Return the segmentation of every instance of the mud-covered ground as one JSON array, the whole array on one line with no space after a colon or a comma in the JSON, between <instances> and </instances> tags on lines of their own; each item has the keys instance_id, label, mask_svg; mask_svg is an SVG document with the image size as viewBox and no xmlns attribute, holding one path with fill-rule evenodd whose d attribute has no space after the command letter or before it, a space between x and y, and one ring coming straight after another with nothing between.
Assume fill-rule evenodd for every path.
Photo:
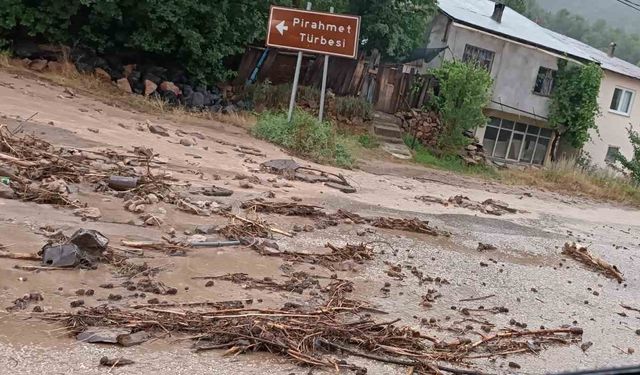
<instances>
[{"instance_id":1,"label":"mud-covered ground","mask_svg":"<svg viewBox=\"0 0 640 375\"><path fill-rule=\"evenodd\" d=\"M640 210L521 187L509 187L384 160L363 162L361 170L348 171L296 161L344 175L359 192L349 195L320 184L283 180L259 170L259 164L267 160L290 157L277 147L251 138L244 129L204 120L160 118L107 105L84 94L68 97L60 86L0 72L0 122L12 127L37 112L35 117L24 124L25 130L56 145L92 150L130 151L135 146L151 147L167 163L161 168L192 188L215 185L234 190L233 196L214 198L221 206L230 205L233 213L241 213L240 202L273 194L273 202L301 198L301 203L322 206L327 213L342 209L365 216L417 217L451 233L450 237L425 235L349 223L287 237L274 234L281 251L322 252L325 244L369 243L374 247L375 259L362 263L344 262L336 273L339 278L355 282L354 298L368 302L388 314L376 317L385 321L394 320L445 341L454 339L468 325L480 333L480 325L461 313L461 309L507 307L507 313L478 312L472 318L495 325L495 330L514 327L510 322L526 323L528 329L576 326L585 329L581 342L566 346L554 346L538 352L469 361L471 368L490 373L556 373L572 370L640 364L640 313L620 307L624 304L640 308ZM105 374L306 374L311 371L284 358L262 353L227 357L216 351L194 353L191 342L178 335L163 334L142 345L129 348L83 343L68 335L63 326L43 321L30 311L37 304L46 312L74 310L69 303L82 297L87 307L109 304L122 307L143 303L152 296L134 297L109 265L100 265L97 270L63 270L34 272L15 269L14 265L39 265L31 261L0 259L0 373ZM40 228L62 229L68 236L79 228L99 230L119 247L123 239L161 241L173 227L178 235L204 224L225 225L230 219L217 215L206 217L192 215L162 202L146 208L150 212L163 212L164 224L152 227L140 225L137 215L124 209L122 200L111 195L94 192L91 184L80 184L72 197L101 210L102 216L98 221L84 221L65 208L0 199L0 242L13 252L37 252L47 240ZM242 247L192 249L184 256L172 256L146 250L144 261L161 270L155 279L179 290L176 295L155 297L172 302L253 300L256 307L277 308L287 302L309 304L308 290L302 294L245 288L238 284L217 280L212 287L192 277L236 273L282 281L294 270L329 278L333 271L303 263L291 263ZM462 208L422 202L414 197L426 195L445 198L461 194L478 201L494 197L521 211L497 217ZM592 253L620 268L626 279L622 285L560 254L564 243L580 240ZM313 219L260 214L272 226L290 232L296 227L314 223ZM348 361L368 368L370 374L407 374L407 368L350 357ZM18 298L36 291L45 299L17 312L4 311ZM119 368L98 367L99 359L103 356L131 358L136 364ZM170 137L163 137L142 130L147 121L168 128ZM410 266L433 278L447 279L448 283L428 282L420 285ZM266 156L242 154L231 143L260 149ZM429 288L442 295L428 307L420 305ZM179 144L191 132L200 133L192 147ZM257 177L248 188L236 176L240 174ZM400 266L403 276L391 277L388 272L391 265ZM477 251L478 242L495 245L496 250ZM94 289L95 295L78 297L77 289ZM123 296L118 302L106 299L111 293ZM100 288L104 283L114 283L115 289ZM507 366L510 361L519 364L520 369ZM583 352L580 344L594 343ZM491 296L477 301L460 300Z\"/></svg>"}]
</instances>

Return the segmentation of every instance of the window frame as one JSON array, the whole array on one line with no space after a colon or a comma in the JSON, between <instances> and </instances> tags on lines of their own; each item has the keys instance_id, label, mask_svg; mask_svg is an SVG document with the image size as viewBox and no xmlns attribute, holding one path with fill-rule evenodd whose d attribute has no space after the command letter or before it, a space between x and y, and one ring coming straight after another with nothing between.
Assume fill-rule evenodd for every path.
<instances>
[{"instance_id":1,"label":"window frame","mask_svg":"<svg viewBox=\"0 0 640 375\"><path fill-rule=\"evenodd\" d=\"M555 82L557 73L556 69L549 68L545 66L540 66L536 75L534 79L534 86L532 92L533 94L538 95L544 97L550 97L552 94L554 90L555 86ZM537 82L540 75L542 69L544 69L551 72L551 86L549 90L549 93L545 93L536 91Z\"/></svg>"},{"instance_id":2,"label":"window frame","mask_svg":"<svg viewBox=\"0 0 640 375\"><path fill-rule=\"evenodd\" d=\"M616 161L615 156L615 154L612 160L609 160L609 151L612 149L616 149L618 154L619 152L620 154L620 147L618 146L612 145L608 145L607 151L605 155L605 160L604 158L605 163L610 164L615 164Z\"/></svg>"},{"instance_id":3,"label":"window frame","mask_svg":"<svg viewBox=\"0 0 640 375\"><path fill-rule=\"evenodd\" d=\"M553 134L546 136L542 135L542 131L544 128L539 126L528 124L491 116L490 120L496 119L500 122L496 125L487 122L486 127L490 127L499 130L496 134L496 140L491 150L487 149L487 154L490 158L494 158L508 162L513 162L521 164L536 165L543 165L547 155L545 154L545 157L542 161L542 163L536 163L535 160L536 153L540 144L540 140L543 139L548 141L546 153L548 154ZM496 157L495 153L500 135L503 130L510 133L506 151L504 158ZM530 161L521 161L522 158L525 151L524 145L528 136L535 137L535 144ZM509 158L515 133L523 136L521 141L519 153L517 159L513 159ZM503 128L503 121L513 122L513 128ZM525 131L516 130L516 124L528 125Z\"/></svg>"},{"instance_id":4,"label":"window frame","mask_svg":"<svg viewBox=\"0 0 640 375\"><path fill-rule=\"evenodd\" d=\"M635 100L636 95L636 91L634 90L619 86L615 86L608 111L615 114L627 117L630 117L633 109L633 105ZM631 97L628 112L624 112L617 109L612 109L611 106L613 103L613 99L615 95L616 90L620 90L622 93L618 107L623 103L622 99L624 98L624 94L627 92L631 93Z\"/></svg>"},{"instance_id":5,"label":"window frame","mask_svg":"<svg viewBox=\"0 0 640 375\"><path fill-rule=\"evenodd\" d=\"M463 62L473 62L486 69L491 74L496 55L495 51L494 51L471 44L466 43L464 49L462 59ZM486 68L483 64L482 66L477 59L468 59L470 60L465 59L467 51L472 48L478 50L478 53L487 52L491 54L491 58L490 62Z\"/></svg>"}]
</instances>

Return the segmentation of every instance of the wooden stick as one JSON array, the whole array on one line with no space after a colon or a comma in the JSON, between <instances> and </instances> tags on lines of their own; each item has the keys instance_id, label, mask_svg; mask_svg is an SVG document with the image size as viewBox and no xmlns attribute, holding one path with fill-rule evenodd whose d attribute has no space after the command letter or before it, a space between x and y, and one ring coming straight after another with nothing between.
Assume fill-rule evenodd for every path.
<instances>
[{"instance_id":1,"label":"wooden stick","mask_svg":"<svg viewBox=\"0 0 640 375\"><path fill-rule=\"evenodd\" d=\"M460 302L466 302L483 300L491 298L496 296L495 294L491 294L491 295L481 297L462 299L458 301Z\"/></svg>"},{"instance_id":2,"label":"wooden stick","mask_svg":"<svg viewBox=\"0 0 640 375\"><path fill-rule=\"evenodd\" d=\"M640 309L638 308L632 307L628 305L622 304L620 304L621 307L625 309L637 312L640 312Z\"/></svg>"},{"instance_id":3,"label":"wooden stick","mask_svg":"<svg viewBox=\"0 0 640 375\"><path fill-rule=\"evenodd\" d=\"M14 253L0 250L0 258L16 259L21 260L26 260L41 261L42 259L40 256L34 253Z\"/></svg>"},{"instance_id":4,"label":"wooden stick","mask_svg":"<svg viewBox=\"0 0 640 375\"><path fill-rule=\"evenodd\" d=\"M23 160L17 158L3 153L0 153L0 159L13 164L25 167L33 167L39 164L36 163Z\"/></svg>"},{"instance_id":5,"label":"wooden stick","mask_svg":"<svg viewBox=\"0 0 640 375\"><path fill-rule=\"evenodd\" d=\"M470 348L474 348L482 344L495 339L498 338L516 337L538 335L546 334L565 333L570 333L576 335L583 335L583 329L578 327L573 327L571 328L565 328L544 330L524 331L500 332L485 338L472 344Z\"/></svg>"},{"instance_id":6,"label":"wooden stick","mask_svg":"<svg viewBox=\"0 0 640 375\"><path fill-rule=\"evenodd\" d=\"M231 214L231 216L241 221L252 224L264 228L265 230L284 235L285 236L289 237L293 237L293 235L287 232L256 222L246 218L244 218L234 214Z\"/></svg>"},{"instance_id":7,"label":"wooden stick","mask_svg":"<svg viewBox=\"0 0 640 375\"><path fill-rule=\"evenodd\" d=\"M28 271L45 271L66 270L75 270L75 268L71 267L49 267L33 266L29 266L15 265L14 268L17 269Z\"/></svg>"},{"instance_id":8,"label":"wooden stick","mask_svg":"<svg viewBox=\"0 0 640 375\"><path fill-rule=\"evenodd\" d=\"M363 352L337 344L328 341L323 339L318 340L325 344L354 355L382 362L390 363L405 366L416 367L427 364L417 360L401 359L382 356ZM456 374L467 375L485 375L484 373L473 370L457 369L439 365L435 365L439 370Z\"/></svg>"}]
</instances>

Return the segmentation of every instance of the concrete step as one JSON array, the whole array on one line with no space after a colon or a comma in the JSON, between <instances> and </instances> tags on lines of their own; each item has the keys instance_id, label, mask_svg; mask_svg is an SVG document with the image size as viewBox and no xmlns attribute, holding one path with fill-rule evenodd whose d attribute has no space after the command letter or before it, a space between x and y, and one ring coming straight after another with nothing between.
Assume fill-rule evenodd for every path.
<instances>
[{"instance_id":1,"label":"concrete step","mask_svg":"<svg viewBox=\"0 0 640 375\"><path fill-rule=\"evenodd\" d=\"M409 148L405 144L391 143L385 143L381 146L384 150L393 156L400 159L407 160L411 159L413 156Z\"/></svg>"},{"instance_id":2,"label":"concrete step","mask_svg":"<svg viewBox=\"0 0 640 375\"><path fill-rule=\"evenodd\" d=\"M374 134L380 136L402 139L402 135L403 133L401 129L397 126L386 124L380 124L374 123L373 126Z\"/></svg>"},{"instance_id":3,"label":"concrete step","mask_svg":"<svg viewBox=\"0 0 640 375\"><path fill-rule=\"evenodd\" d=\"M402 138L394 137L388 137L376 134L376 138L381 142L379 143L385 143L400 144L404 144L404 140Z\"/></svg>"}]
</instances>

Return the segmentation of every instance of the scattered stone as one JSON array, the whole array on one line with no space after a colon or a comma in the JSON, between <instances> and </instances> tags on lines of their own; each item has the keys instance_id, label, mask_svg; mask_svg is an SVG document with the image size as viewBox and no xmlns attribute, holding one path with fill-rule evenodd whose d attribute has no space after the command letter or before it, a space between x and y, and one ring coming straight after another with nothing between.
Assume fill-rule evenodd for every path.
<instances>
[{"instance_id":1,"label":"scattered stone","mask_svg":"<svg viewBox=\"0 0 640 375\"><path fill-rule=\"evenodd\" d=\"M108 299L108 300L113 301L118 301L123 299L122 295L118 294L109 294Z\"/></svg>"},{"instance_id":2,"label":"scattered stone","mask_svg":"<svg viewBox=\"0 0 640 375\"><path fill-rule=\"evenodd\" d=\"M113 328L101 327L87 327L85 330L76 336L77 340L89 343L99 343L118 344L118 337L121 335L127 335L131 333L131 329L114 327Z\"/></svg>"},{"instance_id":3,"label":"scattered stone","mask_svg":"<svg viewBox=\"0 0 640 375\"><path fill-rule=\"evenodd\" d=\"M179 96L181 93L181 91L173 82L165 81L159 84L159 86L161 91L168 91L172 92L176 95L174 96Z\"/></svg>"},{"instance_id":4,"label":"scattered stone","mask_svg":"<svg viewBox=\"0 0 640 375\"><path fill-rule=\"evenodd\" d=\"M117 342L121 345L125 347L129 347L142 344L150 339L150 335L144 331L139 331L134 333L128 334L122 334L117 337Z\"/></svg>"},{"instance_id":5,"label":"scattered stone","mask_svg":"<svg viewBox=\"0 0 640 375\"><path fill-rule=\"evenodd\" d=\"M118 79L116 82L117 87L122 91L128 93L133 93L132 89L129 82L127 78L120 78L122 79Z\"/></svg>"},{"instance_id":6,"label":"scattered stone","mask_svg":"<svg viewBox=\"0 0 640 375\"><path fill-rule=\"evenodd\" d=\"M131 360L124 358L108 358L107 356L103 356L100 360L100 365L110 367L117 367L129 365L134 364L135 362Z\"/></svg>"},{"instance_id":7,"label":"scattered stone","mask_svg":"<svg viewBox=\"0 0 640 375\"><path fill-rule=\"evenodd\" d=\"M167 130L163 127L159 125L149 125L148 128L151 133L160 135L165 137L169 137L170 136Z\"/></svg>"},{"instance_id":8,"label":"scattered stone","mask_svg":"<svg viewBox=\"0 0 640 375\"><path fill-rule=\"evenodd\" d=\"M95 68L94 73L95 77L104 82L110 83L112 80L110 74L103 69L98 67L99 68Z\"/></svg>"},{"instance_id":9,"label":"scattered stone","mask_svg":"<svg viewBox=\"0 0 640 375\"><path fill-rule=\"evenodd\" d=\"M32 311L36 313L40 313L44 312L44 309L40 306L37 305L36 307L35 305Z\"/></svg>"},{"instance_id":10,"label":"scattered stone","mask_svg":"<svg viewBox=\"0 0 640 375\"><path fill-rule=\"evenodd\" d=\"M194 142L191 140L187 138L181 138L180 140L180 144L184 146L189 147L194 145Z\"/></svg>"},{"instance_id":11,"label":"scattered stone","mask_svg":"<svg viewBox=\"0 0 640 375\"><path fill-rule=\"evenodd\" d=\"M153 82L149 80L145 80L144 83L144 95L147 96L148 96L155 92L158 86L158 85Z\"/></svg>"},{"instance_id":12,"label":"scattered stone","mask_svg":"<svg viewBox=\"0 0 640 375\"><path fill-rule=\"evenodd\" d=\"M99 129L91 128L87 128L88 131L98 134L99 133Z\"/></svg>"},{"instance_id":13,"label":"scattered stone","mask_svg":"<svg viewBox=\"0 0 640 375\"><path fill-rule=\"evenodd\" d=\"M48 60L39 59L37 59L30 62L29 67L30 69L38 72L42 72L46 68L48 64Z\"/></svg>"},{"instance_id":14,"label":"scattered stone","mask_svg":"<svg viewBox=\"0 0 640 375\"><path fill-rule=\"evenodd\" d=\"M531 290L531 292L536 293L539 291L537 289L532 287Z\"/></svg>"},{"instance_id":15,"label":"scattered stone","mask_svg":"<svg viewBox=\"0 0 640 375\"><path fill-rule=\"evenodd\" d=\"M215 225L197 225L194 231L197 234L208 235L217 233L217 226Z\"/></svg>"},{"instance_id":16,"label":"scattered stone","mask_svg":"<svg viewBox=\"0 0 640 375\"><path fill-rule=\"evenodd\" d=\"M214 282L213 280L209 280L205 285L205 287L210 287L214 286Z\"/></svg>"},{"instance_id":17,"label":"scattered stone","mask_svg":"<svg viewBox=\"0 0 640 375\"><path fill-rule=\"evenodd\" d=\"M628 347L627 352L629 355L634 354L635 350L636 349L630 348L629 349Z\"/></svg>"},{"instance_id":18,"label":"scattered stone","mask_svg":"<svg viewBox=\"0 0 640 375\"><path fill-rule=\"evenodd\" d=\"M15 194L13 190L8 186L4 184L0 183L0 198L5 199L13 199L15 198Z\"/></svg>"},{"instance_id":19,"label":"scattered stone","mask_svg":"<svg viewBox=\"0 0 640 375\"><path fill-rule=\"evenodd\" d=\"M92 289L87 289L84 294L86 296L93 296L95 293L96 292Z\"/></svg>"},{"instance_id":20,"label":"scattered stone","mask_svg":"<svg viewBox=\"0 0 640 375\"><path fill-rule=\"evenodd\" d=\"M96 220L102 217L101 211L98 208L94 207L88 207L86 208L79 208L73 211L74 215L77 216L87 219Z\"/></svg>"},{"instance_id":21,"label":"scattered stone","mask_svg":"<svg viewBox=\"0 0 640 375\"><path fill-rule=\"evenodd\" d=\"M75 300L70 303L70 307L75 308L79 307L84 305L84 300Z\"/></svg>"},{"instance_id":22,"label":"scattered stone","mask_svg":"<svg viewBox=\"0 0 640 375\"><path fill-rule=\"evenodd\" d=\"M522 367L517 363L513 362L509 362L508 365L511 368L515 369L519 369Z\"/></svg>"},{"instance_id":23,"label":"scattered stone","mask_svg":"<svg viewBox=\"0 0 640 375\"><path fill-rule=\"evenodd\" d=\"M592 345L593 347L593 342L589 342L582 343L580 347L583 352L586 352Z\"/></svg>"},{"instance_id":24,"label":"scattered stone","mask_svg":"<svg viewBox=\"0 0 640 375\"><path fill-rule=\"evenodd\" d=\"M76 290L75 294L79 296L84 296L85 294L85 290L83 289L80 289Z\"/></svg>"},{"instance_id":25,"label":"scattered stone","mask_svg":"<svg viewBox=\"0 0 640 375\"><path fill-rule=\"evenodd\" d=\"M113 287L115 286L111 283L107 283L99 285L100 288L109 289L115 288Z\"/></svg>"},{"instance_id":26,"label":"scattered stone","mask_svg":"<svg viewBox=\"0 0 640 375\"><path fill-rule=\"evenodd\" d=\"M253 188L253 185L247 182L241 182L239 185L239 187L245 189L249 189Z\"/></svg>"},{"instance_id":27,"label":"scattered stone","mask_svg":"<svg viewBox=\"0 0 640 375\"><path fill-rule=\"evenodd\" d=\"M479 242L478 245L477 250L479 251L483 251L496 250L497 248L496 246L491 244L487 244Z\"/></svg>"}]
</instances>

